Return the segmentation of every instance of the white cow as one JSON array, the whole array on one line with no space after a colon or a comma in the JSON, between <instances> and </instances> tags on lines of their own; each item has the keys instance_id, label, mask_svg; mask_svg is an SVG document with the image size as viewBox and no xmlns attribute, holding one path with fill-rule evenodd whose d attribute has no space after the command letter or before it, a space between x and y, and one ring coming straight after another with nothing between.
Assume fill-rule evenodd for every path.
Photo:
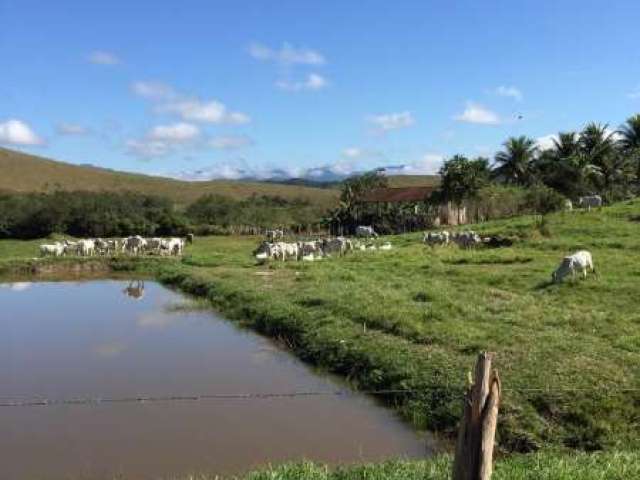
<instances>
[{"instance_id":1,"label":"white cow","mask_svg":"<svg viewBox=\"0 0 640 480\"><path fill-rule=\"evenodd\" d=\"M78 241L78 253L82 256L91 256L95 253L95 249L96 243L93 239L82 239Z\"/></svg>"},{"instance_id":2,"label":"white cow","mask_svg":"<svg viewBox=\"0 0 640 480\"><path fill-rule=\"evenodd\" d=\"M66 255L79 255L79 243L77 242L73 242L66 240L64 240L64 247L63 254Z\"/></svg>"},{"instance_id":3,"label":"white cow","mask_svg":"<svg viewBox=\"0 0 640 480\"><path fill-rule=\"evenodd\" d=\"M431 246L440 245L447 245L450 239L450 235L448 231L443 231L441 232L429 232L425 233L423 238L423 242Z\"/></svg>"},{"instance_id":4,"label":"white cow","mask_svg":"<svg viewBox=\"0 0 640 480\"><path fill-rule=\"evenodd\" d=\"M159 252L164 253L169 255L173 255L177 256L182 255L184 247L184 239L175 237L174 238L164 239L160 239L160 247Z\"/></svg>"},{"instance_id":5,"label":"white cow","mask_svg":"<svg viewBox=\"0 0 640 480\"><path fill-rule=\"evenodd\" d=\"M298 244L296 243L277 242L279 252L282 262L289 258L298 259L299 253Z\"/></svg>"},{"instance_id":6,"label":"white cow","mask_svg":"<svg viewBox=\"0 0 640 480\"><path fill-rule=\"evenodd\" d=\"M564 210L569 212L573 210L573 204L571 200L567 199L566 199L564 203Z\"/></svg>"},{"instance_id":7,"label":"white cow","mask_svg":"<svg viewBox=\"0 0 640 480\"><path fill-rule=\"evenodd\" d=\"M146 241L142 236L136 235L137 236L132 236L125 238L123 244L123 250L131 254L136 255L143 252L143 251L146 246Z\"/></svg>"},{"instance_id":8,"label":"white cow","mask_svg":"<svg viewBox=\"0 0 640 480\"><path fill-rule=\"evenodd\" d=\"M470 248L477 245L482 244L482 239L475 231L470 230L468 231L458 232L454 232L451 237L454 242L461 248Z\"/></svg>"},{"instance_id":9,"label":"white cow","mask_svg":"<svg viewBox=\"0 0 640 480\"><path fill-rule=\"evenodd\" d=\"M153 253L156 254L160 254L164 239L157 237L146 239L145 251Z\"/></svg>"},{"instance_id":10,"label":"white cow","mask_svg":"<svg viewBox=\"0 0 640 480\"><path fill-rule=\"evenodd\" d=\"M356 231L356 236L359 237L363 237L367 238L372 237L378 237L378 235L374 230L372 226L357 226Z\"/></svg>"},{"instance_id":11,"label":"white cow","mask_svg":"<svg viewBox=\"0 0 640 480\"><path fill-rule=\"evenodd\" d=\"M587 208L588 212L592 208L601 207L603 203L602 197L599 195L591 195L587 196L583 196L579 198L579 206L583 208Z\"/></svg>"},{"instance_id":12,"label":"white cow","mask_svg":"<svg viewBox=\"0 0 640 480\"><path fill-rule=\"evenodd\" d=\"M40 245L40 252L41 256L54 256L56 257L64 255L65 247L62 243L57 242L53 244L46 244Z\"/></svg>"},{"instance_id":13,"label":"white cow","mask_svg":"<svg viewBox=\"0 0 640 480\"><path fill-rule=\"evenodd\" d=\"M570 273L574 279L577 271L581 272L585 279L587 275L587 270L592 270L595 274L595 270L591 253L585 250L581 250L569 256L564 257L560 265L552 274L552 280L557 283L561 282Z\"/></svg>"},{"instance_id":14,"label":"white cow","mask_svg":"<svg viewBox=\"0 0 640 480\"><path fill-rule=\"evenodd\" d=\"M271 242L263 241L257 248L253 253L258 260L265 260L276 259L281 257L279 245Z\"/></svg>"},{"instance_id":15,"label":"white cow","mask_svg":"<svg viewBox=\"0 0 640 480\"><path fill-rule=\"evenodd\" d=\"M284 236L284 231L280 229L275 229L273 230L267 230L265 233L266 237L269 242L275 242L275 241L283 238Z\"/></svg>"}]
</instances>

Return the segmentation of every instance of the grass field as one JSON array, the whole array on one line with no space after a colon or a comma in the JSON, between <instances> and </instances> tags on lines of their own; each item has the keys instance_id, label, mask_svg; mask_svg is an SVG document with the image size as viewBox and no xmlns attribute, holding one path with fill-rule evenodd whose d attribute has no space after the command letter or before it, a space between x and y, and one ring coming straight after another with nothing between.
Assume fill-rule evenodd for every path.
<instances>
[{"instance_id":1,"label":"grass field","mask_svg":"<svg viewBox=\"0 0 640 480\"><path fill-rule=\"evenodd\" d=\"M426 248L417 233L388 238L394 246L393 251L361 252L313 263L291 262L257 266L250 253L259 239L226 237L197 238L181 262L149 263L146 267L166 283L211 300L212 304L226 315L271 336L280 337L299 357L350 378L355 384L367 389L405 389L416 393L388 395L385 400L418 426L453 433L461 408L461 392L478 350L494 351L505 391L499 422L499 444L502 451L530 451L551 446L588 450L638 448L640 444L640 285L640 201L607 207L600 212L577 212L539 217L526 217L483 224L475 227L479 232L508 234L518 240L513 247L464 251L454 247ZM563 256L581 247L592 251L599 275L558 285L550 284L550 274ZM37 242L1 241L0 267L35 256ZM277 476L267 478L309 478Z\"/></svg>"},{"instance_id":2,"label":"grass field","mask_svg":"<svg viewBox=\"0 0 640 480\"><path fill-rule=\"evenodd\" d=\"M636 453L612 453L582 454L570 456L555 453L545 452L541 454L517 455L496 462L493 480L625 480L640 478L640 455ZM246 480L446 480L450 478L451 466L449 457L443 456L431 460L406 462L400 461L393 461L375 465L367 465L329 470L327 467L308 463L278 467L247 475ZM208 480L205 476L193 480Z\"/></svg>"}]
</instances>

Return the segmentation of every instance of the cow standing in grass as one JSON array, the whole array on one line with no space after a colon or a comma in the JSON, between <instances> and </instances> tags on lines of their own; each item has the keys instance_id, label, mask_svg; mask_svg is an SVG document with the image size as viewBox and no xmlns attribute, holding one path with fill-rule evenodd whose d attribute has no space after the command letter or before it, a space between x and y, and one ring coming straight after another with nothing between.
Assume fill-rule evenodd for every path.
<instances>
[{"instance_id":1,"label":"cow standing in grass","mask_svg":"<svg viewBox=\"0 0 640 480\"><path fill-rule=\"evenodd\" d=\"M562 281L569 273L575 279L576 274L579 270L586 279L588 270L595 272L592 256L590 252L585 250L581 250L569 256L564 257L559 267L553 272L552 277L553 282L558 283Z\"/></svg>"}]
</instances>

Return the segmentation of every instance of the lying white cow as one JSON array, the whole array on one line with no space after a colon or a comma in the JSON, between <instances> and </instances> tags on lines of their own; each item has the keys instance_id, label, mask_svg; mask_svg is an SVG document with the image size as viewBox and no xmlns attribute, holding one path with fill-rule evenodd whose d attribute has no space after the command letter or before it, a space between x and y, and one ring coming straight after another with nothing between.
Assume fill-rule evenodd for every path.
<instances>
[{"instance_id":1,"label":"lying white cow","mask_svg":"<svg viewBox=\"0 0 640 480\"><path fill-rule=\"evenodd\" d=\"M601 207L603 203L602 197L599 195L591 195L587 196L579 197L579 207L586 208L590 211L592 207L593 208Z\"/></svg>"},{"instance_id":2,"label":"lying white cow","mask_svg":"<svg viewBox=\"0 0 640 480\"><path fill-rule=\"evenodd\" d=\"M581 250L569 256L564 257L559 267L552 274L552 280L557 283L561 282L570 273L574 279L577 271L581 272L585 279L587 275L587 270L592 270L595 274L595 270L591 253L585 250Z\"/></svg>"},{"instance_id":3,"label":"lying white cow","mask_svg":"<svg viewBox=\"0 0 640 480\"><path fill-rule=\"evenodd\" d=\"M359 237L369 238L370 237L378 237L378 235L374 230L372 226L357 226L356 231L356 236Z\"/></svg>"}]
</instances>

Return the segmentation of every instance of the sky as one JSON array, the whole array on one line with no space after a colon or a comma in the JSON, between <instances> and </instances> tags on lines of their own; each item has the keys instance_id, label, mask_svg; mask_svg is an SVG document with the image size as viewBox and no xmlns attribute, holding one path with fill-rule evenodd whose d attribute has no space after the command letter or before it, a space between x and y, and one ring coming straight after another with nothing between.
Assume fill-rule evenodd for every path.
<instances>
[{"instance_id":1,"label":"sky","mask_svg":"<svg viewBox=\"0 0 640 480\"><path fill-rule=\"evenodd\" d=\"M640 109L640 4L637 0L487 1L244 1L64 1L0 0L0 145L67 162L190 179L290 176L321 179L386 166L391 173L420 174L436 172L444 159L455 154L492 156L508 136L527 135L545 142L558 131L578 130L591 120L606 123L614 129Z\"/></svg>"}]
</instances>

